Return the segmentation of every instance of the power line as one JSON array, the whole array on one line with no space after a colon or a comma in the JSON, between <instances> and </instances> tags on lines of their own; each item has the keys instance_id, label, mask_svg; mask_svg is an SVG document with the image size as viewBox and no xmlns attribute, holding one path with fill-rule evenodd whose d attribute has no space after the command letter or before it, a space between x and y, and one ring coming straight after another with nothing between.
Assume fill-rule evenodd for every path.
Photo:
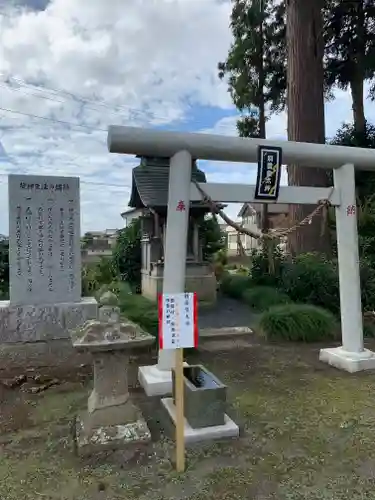
<instances>
[{"instance_id":1,"label":"power line","mask_svg":"<svg viewBox=\"0 0 375 500\"><path fill-rule=\"evenodd\" d=\"M0 107L0 111L3 111L8 112L14 114L25 116L36 119L44 120L65 125L68 125L74 127L79 127L88 129L92 131L97 131L108 132L108 130L107 129L95 128L85 125L81 124L76 124L69 122L53 118L45 117L40 116L29 113L13 110L6 108Z\"/></svg>"},{"instance_id":2,"label":"power line","mask_svg":"<svg viewBox=\"0 0 375 500\"><path fill-rule=\"evenodd\" d=\"M122 110L145 119L150 117L161 120L169 120L169 118L164 116L158 115L153 112L148 112L137 109L127 105L112 105L102 100L94 100L86 98L78 94L67 91L63 89L59 89L43 86L43 87L36 85L27 83L26 81L15 77L10 77L10 79L3 80L6 85L1 85L11 91L17 91L25 93L25 94L61 103L65 103L67 99L84 105L88 108L98 111L97 107L103 107L107 109L112 113L119 114ZM25 89L12 87L10 85L13 81ZM34 93L25 92L29 89L33 91L42 94L38 96ZM61 97L66 100L62 101L55 97ZM3 73L0 73L2 77L7 76ZM173 107L173 102L168 104ZM48 93L53 95L43 95Z\"/></svg>"}]
</instances>

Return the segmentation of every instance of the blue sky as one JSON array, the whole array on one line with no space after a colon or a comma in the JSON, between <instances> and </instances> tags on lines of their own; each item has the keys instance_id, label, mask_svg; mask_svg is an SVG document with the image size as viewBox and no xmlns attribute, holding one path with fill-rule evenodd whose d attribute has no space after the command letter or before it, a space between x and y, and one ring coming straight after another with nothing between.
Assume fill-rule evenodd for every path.
<instances>
[{"instance_id":1,"label":"blue sky","mask_svg":"<svg viewBox=\"0 0 375 500\"><path fill-rule=\"evenodd\" d=\"M112 124L157 127L162 129L236 135L236 112L232 105L226 86L217 76L217 63L225 58L232 38L229 28L230 2L215 0L129 0L111 0L111 8L101 0L0 0L0 109L0 166L0 233L8 233L7 194L7 174L12 173L48 174L80 176L82 225L83 231L122 227L120 212L127 207L131 178L131 168L136 165L135 158L109 154L106 145L106 128ZM200 166L206 171L209 181L221 182L255 183L255 170L253 165L201 162ZM350 95L338 90L335 101L326 105L326 134L331 137L342 122L351 119ZM268 138L286 138L286 116L282 114L271 118L268 124ZM366 102L367 119L375 121L375 105ZM229 206L229 215L234 216L240 207Z\"/></svg>"}]
</instances>

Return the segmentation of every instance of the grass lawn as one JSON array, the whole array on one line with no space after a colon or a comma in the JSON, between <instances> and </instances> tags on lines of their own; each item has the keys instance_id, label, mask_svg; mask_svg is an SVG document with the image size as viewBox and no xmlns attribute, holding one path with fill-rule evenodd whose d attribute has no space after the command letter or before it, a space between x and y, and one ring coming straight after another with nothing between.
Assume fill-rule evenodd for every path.
<instances>
[{"instance_id":1,"label":"grass lawn","mask_svg":"<svg viewBox=\"0 0 375 500\"><path fill-rule=\"evenodd\" d=\"M187 472L178 476L171 465L174 450L173 443L165 437L156 435L155 441L127 463L122 453L118 452L81 460L72 453L70 422L77 411L86 405L88 382L73 380L39 394L26 394L16 390L1 389L0 444L0 500L62 499L67 500L163 499L218 500L241 499L316 500L320 499L345 500L375 499L375 415L374 404L375 378L373 373L345 374L318 362L318 349L310 346L266 346L262 345L223 352L207 352L195 355L195 360L204 364L229 386L230 414L235 417L243 429L241 439L192 448L187 451ZM150 427L157 428L158 417L155 411ZM135 394L141 405L144 398L143 394Z\"/></svg>"}]
</instances>

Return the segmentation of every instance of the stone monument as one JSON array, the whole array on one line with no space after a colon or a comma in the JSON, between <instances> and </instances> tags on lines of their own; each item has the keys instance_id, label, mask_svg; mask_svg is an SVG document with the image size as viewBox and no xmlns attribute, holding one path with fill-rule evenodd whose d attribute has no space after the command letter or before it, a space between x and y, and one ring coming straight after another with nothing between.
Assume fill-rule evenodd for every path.
<instances>
[{"instance_id":1,"label":"stone monument","mask_svg":"<svg viewBox=\"0 0 375 500\"><path fill-rule=\"evenodd\" d=\"M76 419L76 447L79 455L84 455L107 449L127 448L131 445L150 442L151 435L146 423L140 411L131 401L129 395L127 375L129 355L137 349L151 345L155 339L150 335L142 331L139 326L125 319L121 320L116 296L109 291L100 298L99 319L89 321L75 331L72 336L73 347L80 351L85 350L91 353L93 358L94 374L94 387L89 397L87 411Z\"/></svg>"},{"instance_id":2,"label":"stone monument","mask_svg":"<svg viewBox=\"0 0 375 500\"><path fill-rule=\"evenodd\" d=\"M81 296L80 212L79 178L47 176L9 175L8 181L9 201L9 250L10 272L10 301L0 301L0 343L45 341L70 337L70 330L97 316L97 304L94 298Z\"/></svg>"}]
</instances>

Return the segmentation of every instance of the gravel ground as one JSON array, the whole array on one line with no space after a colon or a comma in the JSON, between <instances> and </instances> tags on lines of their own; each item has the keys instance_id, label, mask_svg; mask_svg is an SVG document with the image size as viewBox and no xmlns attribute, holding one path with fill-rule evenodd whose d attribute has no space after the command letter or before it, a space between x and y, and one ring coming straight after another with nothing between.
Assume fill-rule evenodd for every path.
<instances>
[{"instance_id":1,"label":"gravel ground","mask_svg":"<svg viewBox=\"0 0 375 500\"><path fill-rule=\"evenodd\" d=\"M319 346L273 345L248 345L237 349L193 354L192 362L201 362L228 385L229 414L242 426L240 439L195 447L187 450L187 471L177 475L173 467L174 445L164 424L159 399L147 399L141 391L133 392L133 397L142 409L153 435L153 442L146 448L139 449L129 461L123 452L110 453L83 460L74 456L72 449L71 419L86 405L91 376L83 372L69 371L60 384L37 394L23 392L20 387L10 389L0 385L1 414L0 425L0 500L119 500L253 500L359 500L375 498L375 453L374 448L375 422L372 397L375 387L374 373L346 374L318 362Z\"/></svg>"},{"instance_id":2,"label":"gravel ground","mask_svg":"<svg viewBox=\"0 0 375 500\"><path fill-rule=\"evenodd\" d=\"M247 305L233 299L227 297L219 296L218 299L217 304L213 307L202 308L199 312L199 328L220 328L243 327L251 327L256 320L256 315Z\"/></svg>"}]
</instances>

